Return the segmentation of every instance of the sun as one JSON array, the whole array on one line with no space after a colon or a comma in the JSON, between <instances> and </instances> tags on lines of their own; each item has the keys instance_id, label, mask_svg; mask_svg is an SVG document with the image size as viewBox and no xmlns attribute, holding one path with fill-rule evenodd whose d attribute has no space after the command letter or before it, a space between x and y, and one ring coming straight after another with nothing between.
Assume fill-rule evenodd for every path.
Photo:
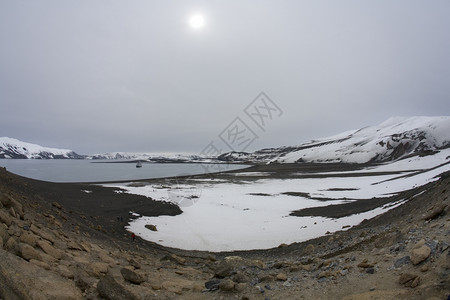
<instances>
[{"instance_id":1,"label":"sun","mask_svg":"<svg viewBox=\"0 0 450 300\"><path fill-rule=\"evenodd\" d=\"M203 15L201 14L193 14L189 19L189 24L191 28L195 29L199 29L203 27L204 27L205 23L205 19Z\"/></svg>"}]
</instances>

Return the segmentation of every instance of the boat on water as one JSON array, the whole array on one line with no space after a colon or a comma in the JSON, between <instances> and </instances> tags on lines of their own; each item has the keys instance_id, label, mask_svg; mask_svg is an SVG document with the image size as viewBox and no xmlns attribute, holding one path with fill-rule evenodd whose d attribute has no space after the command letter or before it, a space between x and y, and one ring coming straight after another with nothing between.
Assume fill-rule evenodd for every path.
<instances>
[{"instance_id":1,"label":"boat on water","mask_svg":"<svg viewBox=\"0 0 450 300\"><path fill-rule=\"evenodd\" d=\"M142 164L139 160L136 165L136 168L141 168L142 166Z\"/></svg>"}]
</instances>

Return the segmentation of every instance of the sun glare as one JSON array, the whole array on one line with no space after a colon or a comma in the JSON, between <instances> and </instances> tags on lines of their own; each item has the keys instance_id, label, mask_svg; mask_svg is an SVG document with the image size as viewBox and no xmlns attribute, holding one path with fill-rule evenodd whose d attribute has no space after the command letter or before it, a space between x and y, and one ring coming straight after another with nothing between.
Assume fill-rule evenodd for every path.
<instances>
[{"instance_id":1,"label":"sun glare","mask_svg":"<svg viewBox=\"0 0 450 300\"><path fill-rule=\"evenodd\" d=\"M203 27L204 27L205 23L205 19L203 15L201 14L193 14L189 19L189 24L191 28L195 29L199 29Z\"/></svg>"}]
</instances>

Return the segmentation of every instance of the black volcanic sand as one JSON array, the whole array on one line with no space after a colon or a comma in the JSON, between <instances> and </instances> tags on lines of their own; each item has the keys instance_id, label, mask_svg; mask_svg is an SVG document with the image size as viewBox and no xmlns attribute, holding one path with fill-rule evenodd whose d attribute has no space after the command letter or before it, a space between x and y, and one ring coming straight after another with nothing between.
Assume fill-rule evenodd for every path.
<instances>
[{"instance_id":1,"label":"black volcanic sand","mask_svg":"<svg viewBox=\"0 0 450 300\"><path fill-rule=\"evenodd\" d=\"M155 201L147 197L120 192L118 188L105 187L95 184L69 183L52 183L25 178L7 172L4 168L0 168L0 190L8 188L14 190L25 198L32 194L35 200L34 205L43 212L52 215L63 213L71 218L68 223L80 231L86 231L99 238L111 238L130 239L130 233L124 229L131 217L128 212L133 211L141 215L150 216L170 215L174 216L182 213L179 207L168 202ZM374 165L336 164L276 164L253 166L244 170L237 170L216 174L208 174L166 179L134 180L132 184L142 185L159 183L166 184L168 180L172 183L179 183L188 182L192 179L206 179L210 178L227 180L236 183L244 180L248 182L264 178L271 178L328 177L330 175L314 174L320 172L345 172L340 176L368 176L379 175L379 173L344 174L348 171L360 170ZM332 218L338 218L371 210L377 207L411 197L426 189L426 186L404 192L392 197L356 201L344 204L313 208L309 208L292 212L292 216L322 216ZM270 173L270 176L234 176L240 172L252 173L263 172ZM152 245L161 249L160 245L138 239L140 244ZM62 210L51 204L55 202L61 205ZM402 174L393 172L384 174Z\"/></svg>"},{"instance_id":2,"label":"black volcanic sand","mask_svg":"<svg viewBox=\"0 0 450 300\"><path fill-rule=\"evenodd\" d=\"M25 198L31 198L30 194L36 202L32 204L45 213L55 215L62 211L69 216L74 218L72 223L77 225L80 224L84 230L88 230L91 234L101 237L105 234L117 237L129 236L124 227L131 217L129 213L131 211L148 216L155 216L168 215L173 216L182 213L179 207L173 204L167 202L155 201L147 197L120 192L119 188L111 188L90 184L66 183L54 183L36 180L23 177L7 172L4 168L0 168L0 189L9 189L14 190ZM58 209L57 204L53 205L54 201L63 207Z\"/></svg>"}]
</instances>

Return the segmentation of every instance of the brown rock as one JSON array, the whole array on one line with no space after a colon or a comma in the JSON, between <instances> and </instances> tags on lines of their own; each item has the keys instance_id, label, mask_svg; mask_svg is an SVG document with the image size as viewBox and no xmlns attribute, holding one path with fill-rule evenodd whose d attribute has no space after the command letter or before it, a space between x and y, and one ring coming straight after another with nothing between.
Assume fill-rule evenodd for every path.
<instances>
[{"instance_id":1,"label":"brown rock","mask_svg":"<svg viewBox=\"0 0 450 300\"><path fill-rule=\"evenodd\" d=\"M268 275L264 275L259 278L259 282L270 282L274 280L274 277L270 275L266 274Z\"/></svg>"},{"instance_id":2,"label":"brown rock","mask_svg":"<svg viewBox=\"0 0 450 300\"><path fill-rule=\"evenodd\" d=\"M443 214L447 206L446 204L442 204L436 207L428 214L424 217L424 220L432 220L438 217L442 214Z\"/></svg>"},{"instance_id":3,"label":"brown rock","mask_svg":"<svg viewBox=\"0 0 450 300\"><path fill-rule=\"evenodd\" d=\"M95 262L89 265L88 273L98 277L102 275L102 274L106 274L108 270L108 264L101 262Z\"/></svg>"},{"instance_id":4,"label":"brown rock","mask_svg":"<svg viewBox=\"0 0 450 300\"><path fill-rule=\"evenodd\" d=\"M9 225L8 232L10 236L20 237L22 233L22 231L17 225L13 223L10 227Z\"/></svg>"},{"instance_id":5,"label":"brown rock","mask_svg":"<svg viewBox=\"0 0 450 300\"><path fill-rule=\"evenodd\" d=\"M80 290L76 288L72 281L66 279L44 268L39 267L3 250L0 250L0 276L2 299L64 299L68 300L83 299ZM26 244L21 244L26 246L32 248Z\"/></svg>"},{"instance_id":6,"label":"brown rock","mask_svg":"<svg viewBox=\"0 0 450 300\"><path fill-rule=\"evenodd\" d=\"M17 250L18 243L15 237L13 236L12 236L8 238L5 245L4 245L6 250L14 254L16 254L18 249Z\"/></svg>"},{"instance_id":7,"label":"brown rock","mask_svg":"<svg viewBox=\"0 0 450 300\"><path fill-rule=\"evenodd\" d=\"M203 290L203 286L199 284L193 284L192 287L192 291L195 292L202 292Z\"/></svg>"},{"instance_id":8,"label":"brown rock","mask_svg":"<svg viewBox=\"0 0 450 300\"><path fill-rule=\"evenodd\" d=\"M214 276L220 278L224 278L230 276L233 271L234 271L233 267L225 262L222 262L215 270Z\"/></svg>"},{"instance_id":9,"label":"brown rock","mask_svg":"<svg viewBox=\"0 0 450 300\"><path fill-rule=\"evenodd\" d=\"M308 264L309 265L302 265L301 268L306 271L311 272L313 268L312 269L312 265Z\"/></svg>"},{"instance_id":10,"label":"brown rock","mask_svg":"<svg viewBox=\"0 0 450 300\"><path fill-rule=\"evenodd\" d=\"M40 238L36 235L30 232L25 232L20 236L19 240L20 242L25 243L33 247L34 247L39 239Z\"/></svg>"},{"instance_id":11,"label":"brown rock","mask_svg":"<svg viewBox=\"0 0 450 300\"><path fill-rule=\"evenodd\" d=\"M208 260L212 261L213 262L217 261L217 259L213 254L209 254L208 256Z\"/></svg>"},{"instance_id":12,"label":"brown rock","mask_svg":"<svg viewBox=\"0 0 450 300\"><path fill-rule=\"evenodd\" d=\"M424 264L426 265L423 265L420 269L421 272L425 272L429 271L430 267L429 264Z\"/></svg>"},{"instance_id":13,"label":"brown rock","mask_svg":"<svg viewBox=\"0 0 450 300\"><path fill-rule=\"evenodd\" d=\"M235 290L239 292L240 292L244 291L247 286L245 283L236 283L234 287Z\"/></svg>"},{"instance_id":14,"label":"brown rock","mask_svg":"<svg viewBox=\"0 0 450 300\"><path fill-rule=\"evenodd\" d=\"M252 260L252 265L258 267L259 269L263 269L267 268L266 264L260 260ZM242 265L242 262L241 263Z\"/></svg>"},{"instance_id":15,"label":"brown rock","mask_svg":"<svg viewBox=\"0 0 450 300\"><path fill-rule=\"evenodd\" d=\"M70 251L71 250L83 251L83 248L77 243L73 241L69 241L67 245L67 247Z\"/></svg>"},{"instance_id":16,"label":"brown rock","mask_svg":"<svg viewBox=\"0 0 450 300\"><path fill-rule=\"evenodd\" d=\"M11 216L11 217L16 218L17 218L16 213L13 207L10 207L8 211Z\"/></svg>"},{"instance_id":17,"label":"brown rock","mask_svg":"<svg viewBox=\"0 0 450 300\"><path fill-rule=\"evenodd\" d=\"M54 202L53 201L52 206L57 208L58 209L62 209L61 203L60 205L58 202Z\"/></svg>"},{"instance_id":18,"label":"brown rock","mask_svg":"<svg viewBox=\"0 0 450 300\"><path fill-rule=\"evenodd\" d=\"M54 235L48 232L41 229L40 229L33 224L30 226L30 230L37 235L44 239L50 241L53 245L55 242L55 240Z\"/></svg>"},{"instance_id":19,"label":"brown rock","mask_svg":"<svg viewBox=\"0 0 450 300\"><path fill-rule=\"evenodd\" d=\"M99 251L98 256L101 261L112 265L116 264L116 260L113 259L109 253L105 252L100 252ZM82 247L81 243L80 246L81 247Z\"/></svg>"},{"instance_id":20,"label":"brown rock","mask_svg":"<svg viewBox=\"0 0 450 300\"><path fill-rule=\"evenodd\" d=\"M6 244L6 242L9 238L10 237L8 233L7 226L4 224L0 223L0 238L1 236L3 240Z\"/></svg>"},{"instance_id":21,"label":"brown rock","mask_svg":"<svg viewBox=\"0 0 450 300\"><path fill-rule=\"evenodd\" d=\"M276 279L280 281L286 281L287 279L287 275L284 273L279 273L276 275Z\"/></svg>"},{"instance_id":22,"label":"brown rock","mask_svg":"<svg viewBox=\"0 0 450 300\"><path fill-rule=\"evenodd\" d=\"M56 249L48 242L43 240L39 240L38 242L37 240L37 245L47 254L58 260L61 259L62 255L62 253L60 250Z\"/></svg>"},{"instance_id":23,"label":"brown rock","mask_svg":"<svg viewBox=\"0 0 450 300\"><path fill-rule=\"evenodd\" d=\"M129 264L136 269L141 269L141 265L134 259L132 258L130 259L129 260Z\"/></svg>"},{"instance_id":24,"label":"brown rock","mask_svg":"<svg viewBox=\"0 0 450 300\"><path fill-rule=\"evenodd\" d=\"M139 274L136 272L126 268L122 268L120 271L122 275L125 280L134 284L139 284L146 281L145 277L143 275Z\"/></svg>"},{"instance_id":25,"label":"brown rock","mask_svg":"<svg viewBox=\"0 0 450 300\"><path fill-rule=\"evenodd\" d=\"M60 264L58 264L57 268L56 266L56 271L62 276L69 279L73 279L74 278L74 274L73 273L67 266Z\"/></svg>"},{"instance_id":26,"label":"brown rock","mask_svg":"<svg viewBox=\"0 0 450 300\"><path fill-rule=\"evenodd\" d=\"M358 264L358 267L363 268L370 268L374 267L374 264L366 262L362 262Z\"/></svg>"},{"instance_id":27,"label":"brown rock","mask_svg":"<svg viewBox=\"0 0 450 300\"><path fill-rule=\"evenodd\" d=\"M46 270L50 270L50 265L45 262L33 259L32 260L31 258L30 263L33 263L35 265L45 269Z\"/></svg>"},{"instance_id":28,"label":"brown rock","mask_svg":"<svg viewBox=\"0 0 450 300\"><path fill-rule=\"evenodd\" d=\"M235 284L232 280L228 279L224 279L226 280L222 280L219 285L219 289L223 291L230 291L234 289Z\"/></svg>"},{"instance_id":29,"label":"brown rock","mask_svg":"<svg viewBox=\"0 0 450 300\"><path fill-rule=\"evenodd\" d=\"M101 278L97 285L97 290L101 297L110 300L116 300L131 299L133 300L138 298L124 287L124 286L116 281L112 276L106 276Z\"/></svg>"},{"instance_id":30,"label":"brown rock","mask_svg":"<svg viewBox=\"0 0 450 300\"><path fill-rule=\"evenodd\" d=\"M239 271L234 275L233 275L231 279L235 282L238 283L244 283L249 282L249 278L243 273Z\"/></svg>"},{"instance_id":31,"label":"brown rock","mask_svg":"<svg viewBox=\"0 0 450 300\"><path fill-rule=\"evenodd\" d=\"M15 214L22 219L23 219L24 213L23 209L22 204L18 202L10 196L5 194L1 194L0 197L0 201L6 209L7 208L13 208Z\"/></svg>"},{"instance_id":32,"label":"brown rock","mask_svg":"<svg viewBox=\"0 0 450 300\"><path fill-rule=\"evenodd\" d=\"M418 276L412 281L411 286L413 288L417 287L420 283L420 279L421 280L419 276Z\"/></svg>"},{"instance_id":33,"label":"brown rock","mask_svg":"<svg viewBox=\"0 0 450 300\"><path fill-rule=\"evenodd\" d=\"M146 228L152 231L157 231L157 229L156 225L151 224L147 224L146 226L145 224L145 228Z\"/></svg>"},{"instance_id":34,"label":"brown rock","mask_svg":"<svg viewBox=\"0 0 450 300\"><path fill-rule=\"evenodd\" d=\"M28 244L20 243L18 245L18 252L19 256L23 258L28 261L32 259L42 261L42 258L39 252L29 245Z\"/></svg>"},{"instance_id":35,"label":"brown rock","mask_svg":"<svg viewBox=\"0 0 450 300\"><path fill-rule=\"evenodd\" d=\"M86 273L81 271L74 274L74 281L75 285L83 291L86 291L93 287L97 284L97 280L95 278L91 277Z\"/></svg>"},{"instance_id":36,"label":"brown rock","mask_svg":"<svg viewBox=\"0 0 450 300\"><path fill-rule=\"evenodd\" d=\"M319 280L321 278L323 278L332 277L336 275L334 272L330 271L324 271L322 272L318 275Z\"/></svg>"},{"instance_id":37,"label":"brown rock","mask_svg":"<svg viewBox=\"0 0 450 300\"><path fill-rule=\"evenodd\" d=\"M186 263L186 259L185 259L174 254L167 254L169 255L165 255L162 259L161 257L161 261L167 260L172 261L181 265L184 265Z\"/></svg>"},{"instance_id":38,"label":"brown rock","mask_svg":"<svg viewBox=\"0 0 450 300\"><path fill-rule=\"evenodd\" d=\"M416 265L427 259L430 255L431 254L431 250L427 245L423 245L421 246L413 249L411 253L411 260L414 265Z\"/></svg>"},{"instance_id":39,"label":"brown rock","mask_svg":"<svg viewBox=\"0 0 450 300\"><path fill-rule=\"evenodd\" d=\"M311 244L308 244L303 252L305 253L303 254L312 254L315 250L315 246Z\"/></svg>"},{"instance_id":40,"label":"brown rock","mask_svg":"<svg viewBox=\"0 0 450 300\"><path fill-rule=\"evenodd\" d=\"M407 287L412 287L413 282L415 285L414 287L418 285L420 279L416 279L418 278L418 276L413 274L407 273L402 273L400 276L398 283L403 285Z\"/></svg>"},{"instance_id":41,"label":"brown rock","mask_svg":"<svg viewBox=\"0 0 450 300\"><path fill-rule=\"evenodd\" d=\"M2 209L0 209L0 222L4 223L8 226L10 226L12 223L12 217L8 214Z\"/></svg>"}]
</instances>

